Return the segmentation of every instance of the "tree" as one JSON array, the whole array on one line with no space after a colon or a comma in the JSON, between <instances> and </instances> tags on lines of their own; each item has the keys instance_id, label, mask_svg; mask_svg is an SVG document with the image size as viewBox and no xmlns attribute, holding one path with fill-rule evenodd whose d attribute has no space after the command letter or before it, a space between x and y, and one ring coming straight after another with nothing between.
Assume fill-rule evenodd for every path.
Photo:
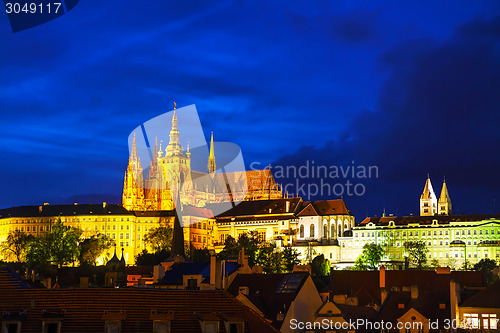
<instances>
[{"instance_id":1,"label":"tree","mask_svg":"<svg viewBox=\"0 0 500 333\"><path fill-rule=\"evenodd\" d=\"M384 246L372 243L368 244L368 243L363 246L363 250L359 257L357 258L355 263L354 268L358 270L365 270L369 269L373 270L378 269L378 266L383 257L384 253Z\"/></svg>"},{"instance_id":2,"label":"tree","mask_svg":"<svg viewBox=\"0 0 500 333\"><path fill-rule=\"evenodd\" d=\"M164 260L168 257L169 253L165 251L161 251L153 254L149 253L146 249L143 249L143 251L135 256L135 264L138 266L153 266L158 265Z\"/></svg>"},{"instance_id":3,"label":"tree","mask_svg":"<svg viewBox=\"0 0 500 333\"><path fill-rule=\"evenodd\" d=\"M330 272L330 262L324 256L324 254L320 254L313 259L311 265L311 272L313 276L329 276Z\"/></svg>"},{"instance_id":4,"label":"tree","mask_svg":"<svg viewBox=\"0 0 500 333\"><path fill-rule=\"evenodd\" d=\"M51 261L56 263L60 267L66 264L74 262L77 257L78 259L79 251L79 247L78 245L82 234L82 230L78 228L65 226L59 219L52 227L50 231L45 236L47 248Z\"/></svg>"},{"instance_id":5,"label":"tree","mask_svg":"<svg viewBox=\"0 0 500 333\"><path fill-rule=\"evenodd\" d=\"M115 245L115 242L110 238L103 234L98 234L90 237L85 240L79 244L79 259L80 263L90 264L95 266L97 260L102 254L104 252L110 248Z\"/></svg>"},{"instance_id":6,"label":"tree","mask_svg":"<svg viewBox=\"0 0 500 333\"><path fill-rule=\"evenodd\" d=\"M483 258L473 266L474 270L482 272L483 275L487 284L490 284L498 280L498 275L496 275L492 273L493 269L497 267L498 265L496 261L492 259L488 258Z\"/></svg>"},{"instance_id":7,"label":"tree","mask_svg":"<svg viewBox=\"0 0 500 333\"><path fill-rule=\"evenodd\" d=\"M163 251L170 252L172 247L173 231L169 226L165 227L161 227L155 228L150 229L147 234L144 235L143 240L146 245L152 249L154 253L158 253Z\"/></svg>"},{"instance_id":8,"label":"tree","mask_svg":"<svg viewBox=\"0 0 500 333\"><path fill-rule=\"evenodd\" d=\"M22 231L17 230L9 232L6 240L0 246L0 251L5 254L13 255L17 258L17 262L21 262L26 249L27 245L33 238L33 236Z\"/></svg>"},{"instance_id":9,"label":"tree","mask_svg":"<svg viewBox=\"0 0 500 333\"><path fill-rule=\"evenodd\" d=\"M299 255L298 251L292 247L290 246L284 246L282 250L282 258L284 267L287 272L292 272L293 270L294 265L298 265L300 264L300 260L298 259Z\"/></svg>"},{"instance_id":10,"label":"tree","mask_svg":"<svg viewBox=\"0 0 500 333\"><path fill-rule=\"evenodd\" d=\"M195 262L206 263L210 263L211 259L211 255L210 251L206 248L200 249L193 248L191 251L191 261Z\"/></svg>"},{"instance_id":11,"label":"tree","mask_svg":"<svg viewBox=\"0 0 500 333\"><path fill-rule=\"evenodd\" d=\"M50 258L50 253L48 252L48 248L45 237L39 236L40 237L35 237L29 241L26 247L25 254L25 258L27 263L29 267L34 267L42 264L46 264Z\"/></svg>"},{"instance_id":12,"label":"tree","mask_svg":"<svg viewBox=\"0 0 500 333\"><path fill-rule=\"evenodd\" d=\"M433 258L430 263L430 265L429 263L430 268L435 269L439 268L441 266L438 259L437 258Z\"/></svg>"},{"instance_id":13,"label":"tree","mask_svg":"<svg viewBox=\"0 0 500 333\"><path fill-rule=\"evenodd\" d=\"M428 253L429 251L424 241L409 241L404 243L406 253L408 254L409 262L411 267L414 267L419 269L423 269L427 262Z\"/></svg>"},{"instance_id":14,"label":"tree","mask_svg":"<svg viewBox=\"0 0 500 333\"><path fill-rule=\"evenodd\" d=\"M238 240L231 236L228 236L225 241L225 245L223 250L219 253L219 257L223 259L227 259L232 256L238 256L242 248L244 249L246 255L248 255L249 266L253 266L256 264L256 260L257 250L259 246L260 242L257 232L253 231L252 232L244 233L239 236Z\"/></svg>"},{"instance_id":15,"label":"tree","mask_svg":"<svg viewBox=\"0 0 500 333\"><path fill-rule=\"evenodd\" d=\"M53 224L48 233L32 238L28 243L26 247L26 261L31 267L40 264L44 264L50 261L56 263L60 267L66 264L74 262L79 254L79 243L82 232L79 228L65 226L60 220Z\"/></svg>"},{"instance_id":16,"label":"tree","mask_svg":"<svg viewBox=\"0 0 500 333\"><path fill-rule=\"evenodd\" d=\"M263 270L267 273L282 273L285 268L282 261L282 254L280 250L279 250L274 242L267 244L262 244L258 247L256 257L256 264L262 266Z\"/></svg>"}]
</instances>

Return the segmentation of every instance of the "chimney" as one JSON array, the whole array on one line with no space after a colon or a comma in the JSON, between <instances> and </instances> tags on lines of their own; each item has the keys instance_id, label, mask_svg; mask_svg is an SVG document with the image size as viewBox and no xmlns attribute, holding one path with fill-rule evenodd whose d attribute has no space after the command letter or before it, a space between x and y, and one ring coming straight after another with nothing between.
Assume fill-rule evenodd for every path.
<instances>
[{"instance_id":1,"label":"chimney","mask_svg":"<svg viewBox=\"0 0 500 333\"><path fill-rule=\"evenodd\" d=\"M216 256L214 255L211 256L210 271L210 284L211 284L215 285L216 281L216 261L217 263Z\"/></svg>"},{"instance_id":2,"label":"chimney","mask_svg":"<svg viewBox=\"0 0 500 333\"><path fill-rule=\"evenodd\" d=\"M416 285L411 285L411 299L418 299L418 286Z\"/></svg>"},{"instance_id":3,"label":"chimney","mask_svg":"<svg viewBox=\"0 0 500 333\"><path fill-rule=\"evenodd\" d=\"M452 280L454 279L450 280L450 302L451 320L455 320L453 319L459 320L458 315L459 313L458 308L460 301L461 303L460 294L460 284L454 280Z\"/></svg>"},{"instance_id":4,"label":"chimney","mask_svg":"<svg viewBox=\"0 0 500 333\"><path fill-rule=\"evenodd\" d=\"M106 208L107 203L105 202L103 202L103 208Z\"/></svg>"},{"instance_id":5,"label":"chimney","mask_svg":"<svg viewBox=\"0 0 500 333\"><path fill-rule=\"evenodd\" d=\"M45 203L42 205L46 206L50 204L49 203Z\"/></svg>"},{"instance_id":6,"label":"chimney","mask_svg":"<svg viewBox=\"0 0 500 333\"><path fill-rule=\"evenodd\" d=\"M385 274L385 268L383 265L380 267L379 274L379 278L380 288L384 288L386 287Z\"/></svg>"},{"instance_id":7,"label":"chimney","mask_svg":"<svg viewBox=\"0 0 500 333\"><path fill-rule=\"evenodd\" d=\"M290 202L288 201L286 201L286 213L288 213L290 208Z\"/></svg>"},{"instance_id":8,"label":"chimney","mask_svg":"<svg viewBox=\"0 0 500 333\"><path fill-rule=\"evenodd\" d=\"M39 213L43 212L42 211L42 207L44 206L39 206Z\"/></svg>"},{"instance_id":9,"label":"chimney","mask_svg":"<svg viewBox=\"0 0 500 333\"><path fill-rule=\"evenodd\" d=\"M160 265L156 265L155 267L154 265L153 276L153 281L154 283L158 283L161 279L162 280L165 275L165 266Z\"/></svg>"},{"instance_id":10,"label":"chimney","mask_svg":"<svg viewBox=\"0 0 500 333\"><path fill-rule=\"evenodd\" d=\"M247 296L249 295L249 287L247 286L240 286L239 289L239 293L240 293Z\"/></svg>"}]
</instances>

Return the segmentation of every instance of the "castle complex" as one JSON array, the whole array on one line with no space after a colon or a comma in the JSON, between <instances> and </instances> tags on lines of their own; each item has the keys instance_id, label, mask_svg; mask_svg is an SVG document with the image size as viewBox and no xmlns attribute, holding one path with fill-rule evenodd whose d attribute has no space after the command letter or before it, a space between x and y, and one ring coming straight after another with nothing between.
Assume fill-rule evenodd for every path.
<instances>
[{"instance_id":1,"label":"castle complex","mask_svg":"<svg viewBox=\"0 0 500 333\"><path fill-rule=\"evenodd\" d=\"M216 252L221 251L228 236L238 238L241 234L254 231L261 241L275 242L280 246L292 246L299 251L302 261L310 260L312 255L323 254L334 265L341 267L352 266L366 243L381 244L386 251L383 261L386 266L402 267L407 259L403 244L410 241L425 242L429 260L436 259L441 265L459 267L466 261L472 264L483 258L500 259L500 215L452 215L452 205L447 186L444 181L439 199L435 196L429 176L420 197L420 216L396 216L368 217L356 225L353 215L342 199L315 201L303 201L301 197L285 198L270 170L223 173L218 172L212 133L206 172L192 170L189 146L184 150L180 142L177 117L174 110L168 146L163 150L156 140L150 166L144 171L138 154L135 134L124 181L122 204L89 204L24 206L0 209L0 242L6 241L9 232L17 230L38 236L49 231L53 222L60 220L67 225L82 228L85 238L100 232L112 238L118 246L124 248L124 258L127 264L133 265L135 256L146 248L142 238L153 228L173 225L175 215L174 202L180 202L182 209L182 230L186 248L209 249ZM229 203L228 210L214 214L214 207ZM101 264L112 255L111 251L97 261ZM14 260L4 253L0 260Z\"/></svg>"}]
</instances>

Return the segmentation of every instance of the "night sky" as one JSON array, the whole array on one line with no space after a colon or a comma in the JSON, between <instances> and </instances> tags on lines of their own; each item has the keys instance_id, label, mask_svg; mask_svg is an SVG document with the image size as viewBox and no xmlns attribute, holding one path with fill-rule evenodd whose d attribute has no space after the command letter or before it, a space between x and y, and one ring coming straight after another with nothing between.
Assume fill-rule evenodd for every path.
<instances>
[{"instance_id":1,"label":"night sky","mask_svg":"<svg viewBox=\"0 0 500 333\"><path fill-rule=\"evenodd\" d=\"M233 142L241 147L246 165L297 166L313 163L328 166L377 166L378 178L323 179L333 185L347 180L364 185L365 193L361 196L342 194L359 223L364 217L382 214L383 209L396 215L418 214L419 198L429 173L438 197L445 176L455 213L492 213L500 211L500 2L496 0L466 1L269 1L96 1L82 0L73 10L53 21L26 31L12 33L6 14L0 14L0 154L0 208L32 204L121 202L124 172L128 161L127 135L141 123L173 109L174 100L179 107L195 104L207 139L213 130L215 140ZM327 199L335 195L318 195L303 199ZM294 183L294 179L277 178L277 182ZM308 179L307 184L320 184L321 179Z\"/></svg>"}]
</instances>

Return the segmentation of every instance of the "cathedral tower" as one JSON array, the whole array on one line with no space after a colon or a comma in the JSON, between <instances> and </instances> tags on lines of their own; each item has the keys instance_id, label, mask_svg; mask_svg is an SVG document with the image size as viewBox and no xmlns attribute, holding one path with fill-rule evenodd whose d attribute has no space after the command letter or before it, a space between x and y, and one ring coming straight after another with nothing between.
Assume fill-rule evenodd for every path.
<instances>
[{"instance_id":1,"label":"cathedral tower","mask_svg":"<svg viewBox=\"0 0 500 333\"><path fill-rule=\"evenodd\" d=\"M167 185L169 187L172 198L168 206L173 205L173 202L177 202L177 195L182 192L181 200L179 200L180 205L193 200L192 195L195 195L192 193L191 170L191 161L189 151L184 154L184 150L180 143L180 137L177 124L178 122L175 109L174 110L172 121L172 127L170 133L170 140L167 147L165 156L160 157L160 162ZM162 202L162 209L173 209L165 207Z\"/></svg>"},{"instance_id":2,"label":"cathedral tower","mask_svg":"<svg viewBox=\"0 0 500 333\"><path fill-rule=\"evenodd\" d=\"M420 216L431 216L437 214L437 198L433 190L431 182L428 175L424 188L423 192L420 199Z\"/></svg>"},{"instance_id":3,"label":"cathedral tower","mask_svg":"<svg viewBox=\"0 0 500 333\"><path fill-rule=\"evenodd\" d=\"M144 209L144 191L143 172L139 157L137 153L137 149L135 133L134 134L132 147L128 165L125 175L123 194L122 202L124 207L129 210L140 210Z\"/></svg>"},{"instance_id":4,"label":"cathedral tower","mask_svg":"<svg viewBox=\"0 0 500 333\"><path fill-rule=\"evenodd\" d=\"M451 198L450 198L445 180L444 179L441 194L438 203L438 213L441 215L450 215L452 210Z\"/></svg>"}]
</instances>

